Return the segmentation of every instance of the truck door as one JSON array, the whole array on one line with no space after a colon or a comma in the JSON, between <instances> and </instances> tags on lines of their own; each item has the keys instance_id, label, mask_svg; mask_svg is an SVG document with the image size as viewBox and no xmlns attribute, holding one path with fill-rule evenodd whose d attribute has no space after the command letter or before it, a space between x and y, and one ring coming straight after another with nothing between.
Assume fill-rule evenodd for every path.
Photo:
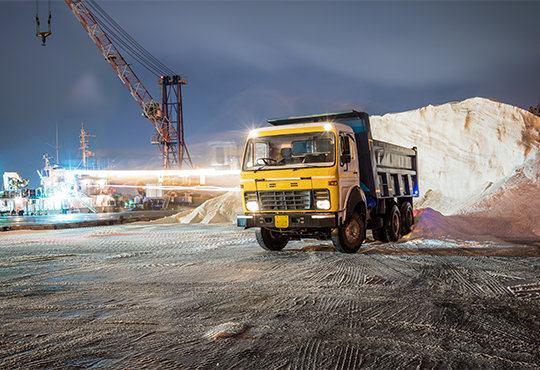
<instances>
[{"instance_id":1,"label":"truck door","mask_svg":"<svg viewBox=\"0 0 540 370\"><path fill-rule=\"evenodd\" d=\"M353 136L346 132L340 132L339 139L339 155L338 159L339 163L339 176L340 198L340 210L344 210L346 207L346 202L350 189L359 185L358 156L356 150L356 144Z\"/></svg>"}]
</instances>

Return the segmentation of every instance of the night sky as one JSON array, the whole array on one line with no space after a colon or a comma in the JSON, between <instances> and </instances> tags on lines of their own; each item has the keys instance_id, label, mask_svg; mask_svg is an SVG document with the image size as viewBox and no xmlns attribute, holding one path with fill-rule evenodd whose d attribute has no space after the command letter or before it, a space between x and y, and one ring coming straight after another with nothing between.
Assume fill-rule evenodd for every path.
<instances>
[{"instance_id":1,"label":"night sky","mask_svg":"<svg viewBox=\"0 0 540 370\"><path fill-rule=\"evenodd\" d=\"M98 1L102 8L136 40L169 68L188 77L188 85L183 86L185 140L196 164L204 142L237 137L241 141L250 128L263 126L267 118L355 109L378 115L390 112L399 112L478 96L494 99L526 109L540 102L540 2L497 2L313 1ZM1 95L0 173L13 170L30 180L29 188L40 186L36 170L43 168L42 153L48 152L55 157L55 125L59 126L60 164L75 167L81 159L78 137L82 122L88 132L96 136L90 139L96 165L125 169L159 168L159 149L149 143L153 128L149 121L141 117L141 110L64 2L52 1L52 34L44 48L35 34L36 1L1 1L0 5ZM155 100L159 99L157 78L137 63L132 67ZM41 28L45 31L48 12L48 1L39 1Z\"/></svg>"}]
</instances>

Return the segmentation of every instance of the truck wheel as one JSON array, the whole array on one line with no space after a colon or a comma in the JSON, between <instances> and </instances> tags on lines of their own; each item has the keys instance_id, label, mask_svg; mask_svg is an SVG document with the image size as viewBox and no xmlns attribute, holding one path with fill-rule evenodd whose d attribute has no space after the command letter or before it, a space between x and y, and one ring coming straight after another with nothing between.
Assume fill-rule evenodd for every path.
<instances>
[{"instance_id":1,"label":"truck wheel","mask_svg":"<svg viewBox=\"0 0 540 370\"><path fill-rule=\"evenodd\" d=\"M384 226L384 230L388 241L396 242L399 240L401 227L401 215L398 206L394 203L391 208L387 210L387 212L385 215Z\"/></svg>"},{"instance_id":2,"label":"truck wheel","mask_svg":"<svg viewBox=\"0 0 540 370\"><path fill-rule=\"evenodd\" d=\"M265 228L258 228L255 232L256 238L259 245L264 249L270 251L279 251L283 249L287 245L289 238L279 232L270 230Z\"/></svg>"},{"instance_id":3,"label":"truck wheel","mask_svg":"<svg viewBox=\"0 0 540 370\"><path fill-rule=\"evenodd\" d=\"M406 202L401 205L400 211L401 215L401 235L405 235L409 234L412 230L412 226L414 223L414 218L412 206L409 202Z\"/></svg>"},{"instance_id":4,"label":"truck wheel","mask_svg":"<svg viewBox=\"0 0 540 370\"><path fill-rule=\"evenodd\" d=\"M337 235L332 235L331 239L335 249L342 253L356 253L365 239L365 225L361 216L355 212L347 223L337 229Z\"/></svg>"}]
</instances>

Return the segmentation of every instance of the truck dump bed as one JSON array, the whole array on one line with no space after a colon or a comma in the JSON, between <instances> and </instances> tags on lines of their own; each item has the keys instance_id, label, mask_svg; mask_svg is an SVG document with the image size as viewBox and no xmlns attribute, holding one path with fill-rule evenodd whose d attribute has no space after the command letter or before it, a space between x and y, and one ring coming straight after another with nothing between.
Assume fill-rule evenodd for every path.
<instances>
[{"instance_id":1,"label":"truck dump bed","mask_svg":"<svg viewBox=\"0 0 540 370\"><path fill-rule=\"evenodd\" d=\"M368 113L351 110L342 112L314 115L272 119L266 121L277 126L281 125L317 122L336 122L348 125L353 129L359 156L360 177L365 194L377 199L408 197L418 197L417 170L417 155L416 148L408 148L377 140L373 140L370 125Z\"/></svg>"}]
</instances>

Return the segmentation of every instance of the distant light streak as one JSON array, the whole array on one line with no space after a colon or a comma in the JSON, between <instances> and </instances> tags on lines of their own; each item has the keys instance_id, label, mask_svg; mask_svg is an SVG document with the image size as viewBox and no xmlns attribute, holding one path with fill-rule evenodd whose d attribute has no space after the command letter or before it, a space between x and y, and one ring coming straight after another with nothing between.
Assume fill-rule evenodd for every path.
<instances>
[{"instance_id":1,"label":"distant light streak","mask_svg":"<svg viewBox=\"0 0 540 370\"><path fill-rule=\"evenodd\" d=\"M212 176L235 175L239 175L241 170L226 170L204 169L197 169L195 170L73 170L72 173L78 175L85 175L104 178L111 177L135 177L142 176L167 177L176 176L180 177L199 176Z\"/></svg>"},{"instance_id":2,"label":"distant light streak","mask_svg":"<svg viewBox=\"0 0 540 370\"><path fill-rule=\"evenodd\" d=\"M206 191L232 191L239 192L241 189L238 187L228 187L206 186L164 186L152 185L148 186L144 185L143 186L131 185L120 185L108 184L107 187L112 188L121 188L144 189L152 189L175 190L181 190ZM97 185L90 185L87 187L100 187Z\"/></svg>"},{"instance_id":3,"label":"distant light streak","mask_svg":"<svg viewBox=\"0 0 540 370\"><path fill-rule=\"evenodd\" d=\"M190 176L203 178L210 177L239 176L241 170L226 170L204 169L197 169L195 170L80 170L66 171L73 175L84 175L103 179L117 177L190 177ZM148 185L124 185L108 184L106 185L85 185L88 187L101 187L105 186L115 188L150 189L175 190L208 192L213 191L240 191L240 187L229 187L207 186L200 185L196 186L170 186Z\"/></svg>"}]
</instances>

